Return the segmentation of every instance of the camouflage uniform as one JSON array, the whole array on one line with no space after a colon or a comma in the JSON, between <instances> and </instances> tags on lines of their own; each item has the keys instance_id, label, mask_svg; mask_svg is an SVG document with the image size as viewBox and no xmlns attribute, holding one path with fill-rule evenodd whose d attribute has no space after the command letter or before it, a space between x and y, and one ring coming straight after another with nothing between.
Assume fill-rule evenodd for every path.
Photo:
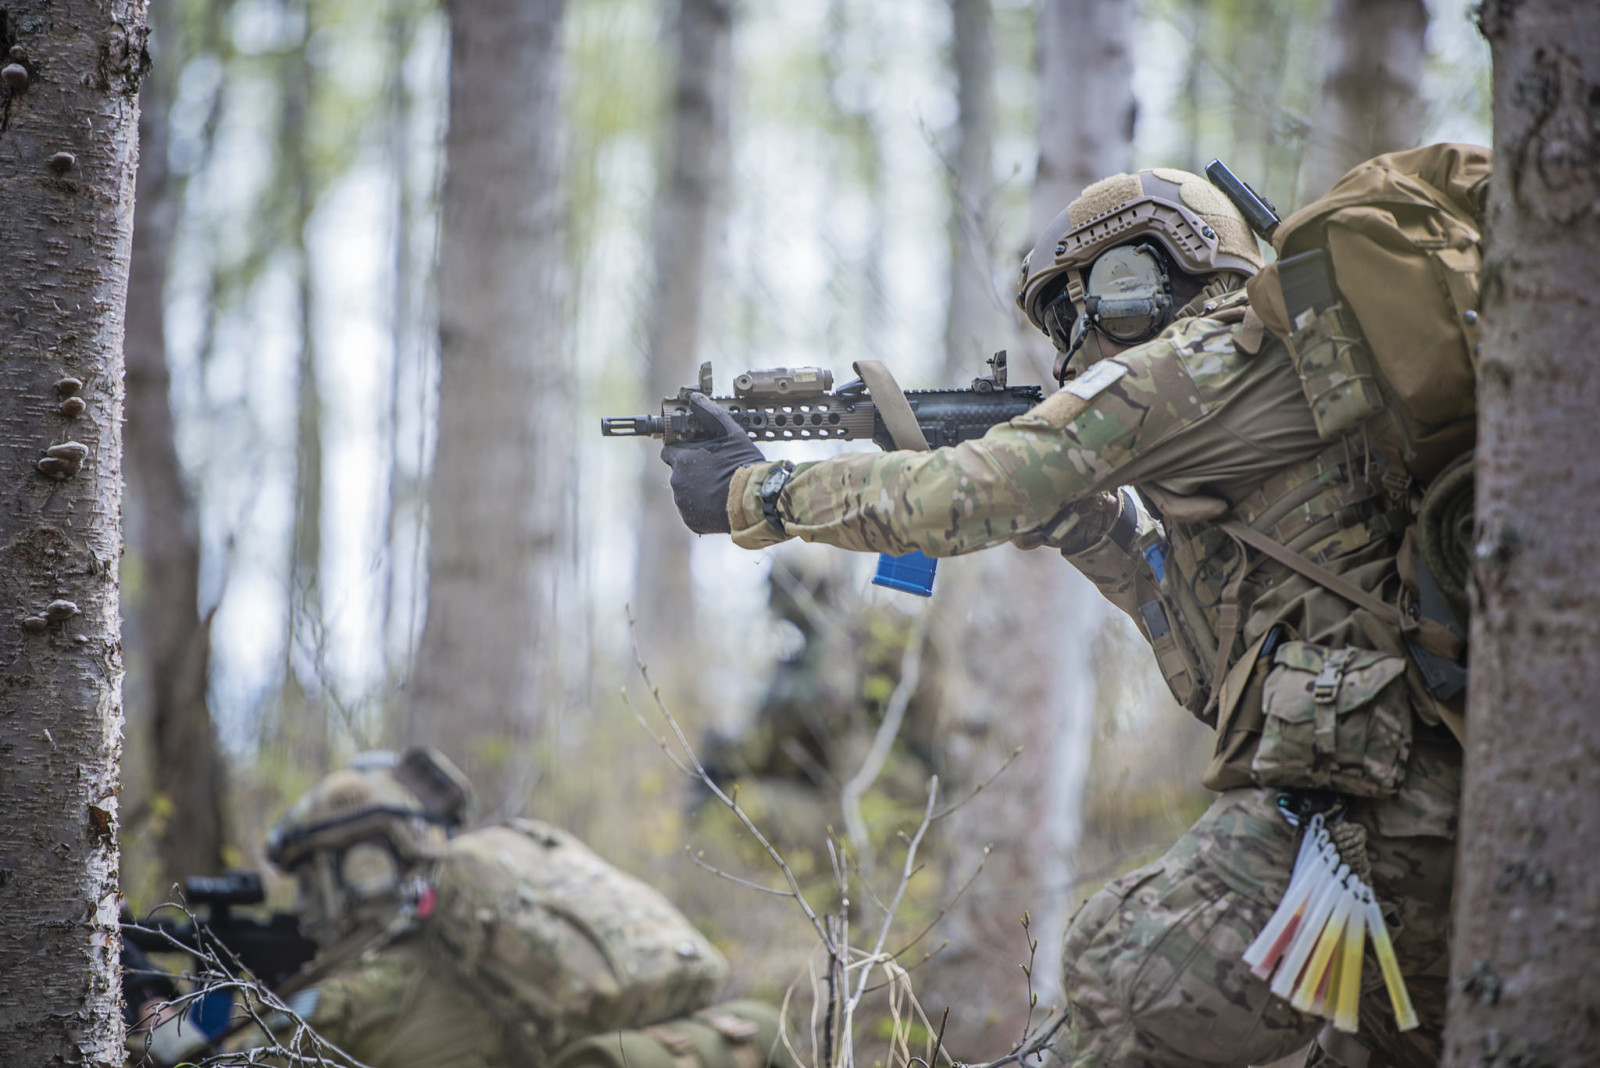
<instances>
[{"instance_id":1,"label":"camouflage uniform","mask_svg":"<svg viewBox=\"0 0 1600 1068\"><path fill-rule=\"evenodd\" d=\"M706 1008L727 967L717 950L658 892L612 867L572 836L538 821L518 819L447 838L445 830L460 824L470 805L470 787L445 757L431 750L409 750L402 759L386 753L363 754L350 766L332 774L297 803L269 839L268 856L299 882L301 921L322 948L286 1002L321 1038L370 1068L544 1066L573 1039L620 1028L649 1027ZM238 1034L229 1046L271 1063L259 1031ZM294 1021L282 1016L265 1021L284 1046L295 1033Z\"/></svg>"},{"instance_id":2,"label":"camouflage uniform","mask_svg":"<svg viewBox=\"0 0 1600 1068\"><path fill-rule=\"evenodd\" d=\"M1330 443L1320 438L1286 347L1262 330L1241 293L1208 299L1154 340L1104 360L1027 414L992 429L984 438L931 452L857 453L798 466L777 502L785 533L765 520L758 493L768 465L742 468L729 485L728 520L736 544L756 549L792 536L854 550L949 556L1005 543L1065 545L1071 559L1151 638L1177 698L1218 730L1217 756L1204 781L1223 796L1159 861L1110 883L1078 911L1065 942L1065 983L1074 1017L1063 1052L1079 1067L1262 1064L1305 1045L1322 1025L1272 996L1238 959L1284 893L1296 851L1295 833L1274 810L1277 791L1257 788L1249 766L1262 730L1262 693L1272 661L1256 658L1270 632L1334 648L1351 647L1405 656L1395 627L1282 564L1245 550L1220 524L1238 521L1389 602L1399 584L1396 557L1407 513L1385 482L1386 466L1359 435ZM1368 956L1360 1038L1388 1065L1436 1064L1443 1019L1452 852L1460 759L1413 667L1404 671L1404 697L1415 714L1415 733L1397 752L1404 778L1395 797L1354 802L1349 815L1368 829L1375 892L1398 928L1394 940L1423 1028L1398 1036L1374 961ZM1184 609L1167 636L1142 611L1138 585L1152 523L1142 518L1131 541L1113 545L1084 502L1098 502L1125 485L1135 487L1163 521L1171 582Z\"/></svg>"},{"instance_id":3,"label":"camouflage uniform","mask_svg":"<svg viewBox=\"0 0 1600 1068\"><path fill-rule=\"evenodd\" d=\"M500 1019L478 998L465 991L447 966L442 966L417 933L362 956L318 982L300 1001L312 1004L305 1018L315 1031L357 1061L375 1068L493 1068L526 1062L508 1042Z\"/></svg>"}]
</instances>

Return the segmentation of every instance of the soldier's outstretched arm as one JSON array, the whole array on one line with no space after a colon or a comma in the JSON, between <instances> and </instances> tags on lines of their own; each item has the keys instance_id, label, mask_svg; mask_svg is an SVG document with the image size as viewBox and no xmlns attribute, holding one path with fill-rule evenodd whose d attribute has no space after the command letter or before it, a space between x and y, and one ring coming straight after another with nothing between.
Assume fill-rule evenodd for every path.
<instances>
[{"instance_id":1,"label":"soldier's outstretched arm","mask_svg":"<svg viewBox=\"0 0 1600 1068\"><path fill-rule=\"evenodd\" d=\"M1080 380L1023 415L997 426L981 439L927 452L857 453L799 465L776 501L783 532L765 517L760 492L769 465L744 466L732 476L728 497L729 526L736 544L754 549L791 536L859 551L902 553L920 550L932 556L958 555L1023 537L1059 522L1073 501L1121 483L1120 472L1137 454L1153 401L1154 378L1149 362L1135 355L1100 365Z\"/></svg>"}]
</instances>

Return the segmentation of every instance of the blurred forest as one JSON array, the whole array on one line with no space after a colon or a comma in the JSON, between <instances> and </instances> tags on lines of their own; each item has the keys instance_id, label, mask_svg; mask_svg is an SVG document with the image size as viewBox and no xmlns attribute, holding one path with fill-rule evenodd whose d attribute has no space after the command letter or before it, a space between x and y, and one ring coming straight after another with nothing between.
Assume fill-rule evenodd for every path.
<instances>
[{"instance_id":1,"label":"blurred forest","mask_svg":"<svg viewBox=\"0 0 1600 1068\"><path fill-rule=\"evenodd\" d=\"M869 585L871 560L804 546L756 555L681 528L653 445L602 440L597 417L650 411L711 360L721 389L746 368L885 360L906 388L967 383L994 349L1010 350L1013 382L1045 382L1048 360L1008 298L1018 262L1039 228L1094 177L1140 166L1199 168L1218 155L1287 214L1368 155L1437 139L1488 143L1488 53L1462 0L1043 0L739 0L543 0L515 48L471 6L408 0L154 0L128 319L127 548L123 566L127 731L121 828L125 893L146 909L183 875L265 865L261 839L294 797L357 750L426 742L442 746L478 782L481 819L526 813L564 826L680 903L733 961L733 988L777 999L805 974L816 936L794 905L717 879L683 855L770 886L776 877L757 845L674 768L628 706L664 735L633 646L686 734L744 782L740 797L824 905L834 891L825 837L832 826L871 889L891 889L936 770L946 803L977 796L935 825L897 920L905 941L939 920L904 963L939 950L912 978L929 1014L960 1003L947 1041L963 1059L1003 1054L1028 1013L1028 938L1040 940L1030 988L1051 1003L1060 933L1074 905L1106 879L1161 852L1207 803L1196 781L1210 735L1172 704L1137 634L1058 558L1006 549L943 563L930 602ZM762 733L802 668L830 694L839 744L804 754ZM898 707L905 718L886 759L868 744ZM838 446L773 449L798 461ZM853 907L874 926L870 891Z\"/></svg>"}]
</instances>

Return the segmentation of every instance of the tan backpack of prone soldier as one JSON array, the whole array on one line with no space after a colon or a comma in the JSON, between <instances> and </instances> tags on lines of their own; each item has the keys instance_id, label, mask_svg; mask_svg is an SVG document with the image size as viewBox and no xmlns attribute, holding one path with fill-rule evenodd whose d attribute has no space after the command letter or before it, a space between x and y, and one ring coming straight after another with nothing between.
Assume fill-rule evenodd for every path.
<instances>
[{"instance_id":1,"label":"tan backpack of prone soldier","mask_svg":"<svg viewBox=\"0 0 1600 1068\"><path fill-rule=\"evenodd\" d=\"M1283 220L1271 237L1280 258L1248 282L1251 306L1271 330L1288 342L1322 437L1331 441L1366 422L1375 445L1392 457L1395 474L1424 484L1472 448L1475 438L1475 387L1478 370L1478 281L1482 263L1481 237L1492 156L1490 149L1460 144L1439 144L1380 156L1352 168L1324 195Z\"/></svg>"},{"instance_id":2,"label":"tan backpack of prone soldier","mask_svg":"<svg viewBox=\"0 0 1600 1068\"><path fill-rule=\"evenodd\" d=\"M541 1063L572 1040L602 1032L651 1026L707 1008L728 967L720 954L667 899L645 883L614 868L569 833L535 820L516 819L453 838L437 872L437 899L423 929L437 955L453 963L462 985L476 993L512 1030L513 1043L527 1050L529 1063Z\"/></svg>"}]
</instances>

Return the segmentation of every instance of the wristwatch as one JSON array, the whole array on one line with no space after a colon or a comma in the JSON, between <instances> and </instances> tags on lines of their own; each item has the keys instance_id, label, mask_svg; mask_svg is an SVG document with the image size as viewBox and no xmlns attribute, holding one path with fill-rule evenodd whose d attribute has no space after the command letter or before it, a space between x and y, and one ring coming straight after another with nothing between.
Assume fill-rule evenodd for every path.
<instances>
[{"instance_id":1,"label":"wristwatch","mask_svg":"<svg viewBox=\"0 0 1600 1068\"><path fill-rule=\"evenodd\" d=\"M780 534L786 534L784 524L777 507L779 497L793 475L796 466L790 461L782 460L772 466L761 485L759 492L764 517L775 527Z\"/></svg>"}]
</instances>

